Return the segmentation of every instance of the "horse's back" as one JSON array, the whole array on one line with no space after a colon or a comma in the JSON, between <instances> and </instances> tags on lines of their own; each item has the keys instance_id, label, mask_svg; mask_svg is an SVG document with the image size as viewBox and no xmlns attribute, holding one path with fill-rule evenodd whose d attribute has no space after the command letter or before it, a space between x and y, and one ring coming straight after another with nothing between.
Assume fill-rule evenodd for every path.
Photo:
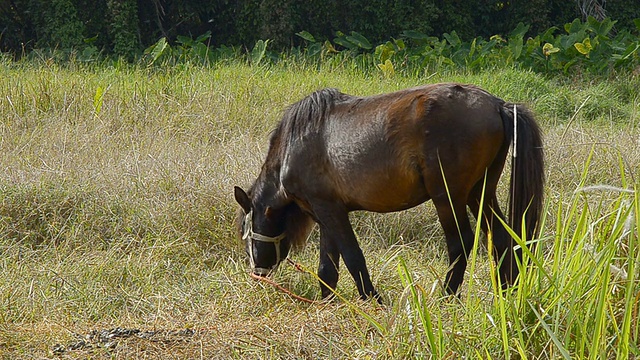
<instances>
[{"instance_id":1,"label":"horse's back","mask_svg":"<svg viewBox=\"0 0 640 360\"><path fill-rule=\"evenodd\" d=\"M434 84L368 97L347 97L336 103L328 114L321 132L308 137L305 144L296 150L299 156L290 158L308 185L307 190L323 196L334 197L350 209L362 209L381 212L402 210L419 204L440 193L441 189L434 189L434 183L442 184L441 174L455 178L470 178L466 181L475 183L498 152L503 140L503 128L499 112L500 100L476 87L456 84Z\"/></svg>"}]
</instances>

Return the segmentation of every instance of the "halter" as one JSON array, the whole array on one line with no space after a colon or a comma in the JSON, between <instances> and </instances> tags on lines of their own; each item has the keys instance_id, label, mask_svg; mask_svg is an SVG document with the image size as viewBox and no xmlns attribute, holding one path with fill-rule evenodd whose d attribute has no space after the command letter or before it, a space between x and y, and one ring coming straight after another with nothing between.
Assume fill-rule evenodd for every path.
<instances>
[{"instance_id":1,"label":"halter","mask_svg":"<svg viewBox=\"0 0 640 360\"><path fill-rule=\"evenodd\" d=\"M276 254L276 263L270 268L264 268L256 267L253 254L253 244L249 244L249 252L250 262L253 272L261 276L264 276L277 267L282 260L280 252L280 241L285 238L285 233L272 237L253 232L252 227L252 215L253 211L251 211L245 216L243 234L242 239L246 242L248 238L253 241L257 241L269 243L274 243Z\"/></svg>"}]
</instances>

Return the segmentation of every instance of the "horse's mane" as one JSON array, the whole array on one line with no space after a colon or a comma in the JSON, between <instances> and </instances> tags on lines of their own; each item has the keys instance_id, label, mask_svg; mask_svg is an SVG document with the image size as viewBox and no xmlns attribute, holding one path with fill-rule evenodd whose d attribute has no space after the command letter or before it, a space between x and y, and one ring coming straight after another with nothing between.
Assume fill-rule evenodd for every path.
<instances>
[{"instance_id":1,"label":"horse's mane","mask_svg":"<svg viewBox=\"0 0 640 360\"><path fill-rule=\"evenodd\" d=\"M288 238L294 251L302 248L306 243L307 239L315 224L311 216L301 210L302 209L294 202L287 206L285 223L286 222L285 230Z\"/></svg>"},{"instance_id":2,"label":"horse's mane","mask_svg":"<svg viewBox=\"0 0 640 360\"><path fill-rule=\"evenodd\" d=\"M326 121L333 108L336 103L349 99L351 96L340 92L337 88L327 88L318 90L295 103L291 105L286 109L278 126L273 132L271 136L268 156L265 165L271 160L281 160L288 145L292 142L310 133L318 132Z\"/></svg>"},{"instance_id":3,"label":"horse's mane","mask_svg":"<svg viewBox=\"0 0 640 360\"><path fill-rule=\"evenodd\" d=\"M288 107L283 116L281 124L289 130L292 137L299 137L311 132L318 131L327 119L327 115L331 112L336 102L345 101L350 96L340 92L337 88L326 88L314 92L301 100Z\"/></svg>"}]
</instances>

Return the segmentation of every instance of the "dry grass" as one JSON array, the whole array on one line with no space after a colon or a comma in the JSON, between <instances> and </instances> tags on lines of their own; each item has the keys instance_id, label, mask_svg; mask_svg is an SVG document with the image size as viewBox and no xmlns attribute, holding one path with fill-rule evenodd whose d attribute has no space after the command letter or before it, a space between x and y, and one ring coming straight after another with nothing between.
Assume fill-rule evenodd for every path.
<instances>
[{"instance_id":1,"label":"dry grass","mask_svg":"<svg viewBox=\"0 0 640 360\"><path fill-rule=\"evenodd\" d=\"M307 306L247 277L245 257L230 228L236 207L231 196L233 185L247 185L253 180L263 160L268 136L286 105L319 87L332 86L356 94L372 94L450 78L479 84L509 100L528 101L538 113L546 135L548 207L547 234L555 232L555 216L580 186L600 184L629 188L638 183L640 167L640 132L637 128L639 95L627 96L627 103L588 104L589 114L578 111L589 85L560 86L529 73L506 71L491 75L439 75L429 78L400 78L390 81L352 71L268 68L227 65L212 69L65 69L56 67L2 64L0 71L0 353L2 358L396 358L427 355L413 345L415 324L404 310L410 304L398 273L398 258L406 262L416 284L427 290L429 309L439 321L449 345L444 357L474 356L476 348L499 357L504 356L499 335L486 319L494 307L485 252L481 251L475 272L467 276L461 302L442 299L436 284L446 271L447 264L441 231L431 204L395 215L354 214L353 220L376 285L389 305L381 310L373 304L332 302ZM314 278L285 267L275 278L298 294L316 299L319 290ZM91 336L92 332L119 328L155 333L116 337L111 343ZM312 239L308 247L294 258L312 270L317 264L317 241ZM338 290L349 300L356 299L355 289L344 268ZM564 100L573 109L568 116L555 112ZM598 200L612 202L616 196L600 191ZM385 329L381 334L363 314L368 314ZM539 357L557 357L551 345ZM585 178L584 165L589 155L593 157Z\"/></svg>"}]
</instances>

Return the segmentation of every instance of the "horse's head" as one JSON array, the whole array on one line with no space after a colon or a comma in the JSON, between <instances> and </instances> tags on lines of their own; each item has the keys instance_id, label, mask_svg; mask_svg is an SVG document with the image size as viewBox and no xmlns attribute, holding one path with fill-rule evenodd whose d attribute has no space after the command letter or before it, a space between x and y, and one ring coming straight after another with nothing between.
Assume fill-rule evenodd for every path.
<instances>
[{"instance_id":1,"label":"horse's head","mask_svg":"<svg viewBox=\"0 0 640 360\"><path fill-rule=\"evenodd\" d=\"M290 242L285 233L285 220L281 209L277 209L260 203L254 203L249 195L239 187L235 187L234 192L235 198L241 207L238 220L238 234L245 244L245 249L249 257L251 266L251 271L256 275L265 276L271 273L288 255L291 246Z\"/></svg>"}]
</instances>

